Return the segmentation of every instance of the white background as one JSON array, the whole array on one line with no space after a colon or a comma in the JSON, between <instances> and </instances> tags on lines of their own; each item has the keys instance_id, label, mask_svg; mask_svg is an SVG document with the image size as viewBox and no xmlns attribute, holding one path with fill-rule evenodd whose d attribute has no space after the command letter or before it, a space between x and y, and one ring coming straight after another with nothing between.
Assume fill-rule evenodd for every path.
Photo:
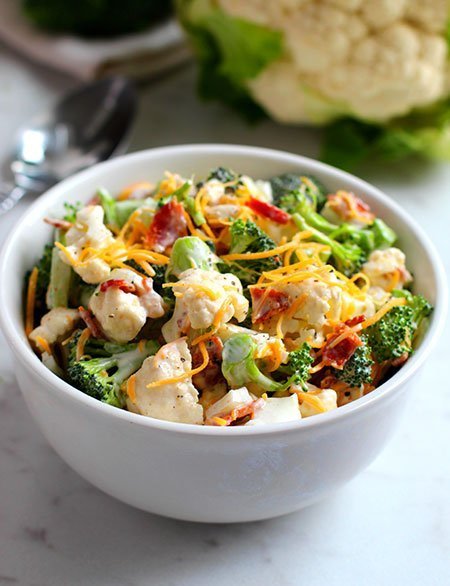
<instances>
[{"instance_id":1,"label":"white background","mask_svg":"<svg viewBox=\"0 0 450 586\"><path fill-rule=\"evenodd\" d=\"M424 370L420 383L416 386L398 433L378 459L362 474L329 500L293 515L270 521L230 526L192 524L168 520L135 510L97 491L69 469L49 447L29 415L14 380L14 365L0 332L0 585L50 586L81 585L110 586L227 586L231 583L282 586L388 585L429 586L450 584L450 330L447 325L445 337ZM194 71L189 67L140 89L141 106L129 150L187 142L229 142L273 147L316 157L319 136L316 131L278 126L270 121L251 128L219 105L200 104L194 96ZM412 163L388 169L370 167L359 173L395 198L420 222L440 250L449 274L450 264L450 165L419 166ZM60 94L74 85L74 81L30 64L0 45L0 162L6 156L16 128L31 115L51 105ZM0 239L4 238L12 224L30 201L23 201L17 209L0 220Z\"/></svg>"}]
</instances>

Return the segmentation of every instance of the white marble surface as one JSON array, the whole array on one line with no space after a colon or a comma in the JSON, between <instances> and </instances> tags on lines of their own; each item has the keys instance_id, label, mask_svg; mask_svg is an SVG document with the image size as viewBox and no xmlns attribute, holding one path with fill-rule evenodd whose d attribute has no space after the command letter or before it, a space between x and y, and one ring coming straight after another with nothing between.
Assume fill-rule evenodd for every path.
<instances>
[{"instance_id":1,"label":"white marble surface","mask_svg":"<svg viewBox=\"0 0 450 586\"><path fill-rule=\"evenodd\" d=\"M298 513L272 521L233 526L201 525L172 521L139 512L108 497L86 483L55 455L30 417L16 385L8 348L0 335L0 585L45 586L85 585L106 586L222 586L236 580L241 585L308 586L377 585L439 586L450 583L450 425L449 378L444 369L448 361L448 340L441 345L424 369L421 385L414 393L395 439L368 469L331 499ZM193 95L193 71L186 69L141 90L142 104L130 150L171 143L214 141L233 142L271 146L315 156L318 138L316 132L278 127L270 122L251 129L218 105L200 105ZM450 267L450 165L437 165L422 169L410 165L393 170L367 169L363 175L392 195L423 225L444 255L447 271ZM15 128L31 114L52 102L73 81L29 64L0 45L0 161L5 154ZM24 203L9 216L0 219L1 240L29 201Z\"/></svg>"}]
</instances>

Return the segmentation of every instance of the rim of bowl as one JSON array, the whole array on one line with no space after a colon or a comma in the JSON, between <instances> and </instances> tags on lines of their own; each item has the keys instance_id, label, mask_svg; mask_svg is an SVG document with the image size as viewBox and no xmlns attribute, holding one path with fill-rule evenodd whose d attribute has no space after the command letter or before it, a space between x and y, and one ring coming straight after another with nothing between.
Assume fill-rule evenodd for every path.
<instances>
[{"instance_id":1,"label":"rim of bowl","mask_svg":"<svg viewBox=\"0 0 450 586\"><path fill-rule=\"evenodd\" d=\"M276 433L305 431L310 428L333 424L368 408L391 394L417 371L428 357L441 333L445 322L447 309L447 287L444 268L434 245L422 229L401 206L376 187L354 175L313 159L285 151L254 146L211 143L166 146L143 150L118 157L93 166L66 179L50 189L28 208L11 229L3 245L0 256L0 324L4 334L19 355L52 392L63 392L73 400L97 411L101 415L118 418L140 426L163 430L177 434L202 435L213 437L225 437L264 436ZM207 154L252 155L288 163L294 163L304 167L310 172L318 171L358 183L361 190L368 192L392 211L409 232L413 233L426 253L433 271L436 287L436 297L433 314L429 327L418 349L402 368L387 381L370 393L350 403L320 415L290 422L268 424L264 426L237 426L225 429L217 426L205 426L161 420L137 414L108 405L83 393L51 372L34 353L30 345L19 334L10 316L5 311L7 292L6 266L7 260L14 251L14 246L19 236L21 225L34 216L41 222L42 214L38 212L50 202L65 198L64 194L75 184L89 179L111 167L125 166L130 162L175 152L198 155Z\"/></svg>"}]
</instances>

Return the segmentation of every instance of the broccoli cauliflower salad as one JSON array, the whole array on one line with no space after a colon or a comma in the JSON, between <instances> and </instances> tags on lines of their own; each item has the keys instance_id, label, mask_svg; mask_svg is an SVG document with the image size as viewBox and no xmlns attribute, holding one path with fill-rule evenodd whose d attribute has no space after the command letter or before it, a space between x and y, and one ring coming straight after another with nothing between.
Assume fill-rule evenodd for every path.
<instances>
[{"instance_id":1,"label":"broccoli cauliflower salad","mask_svg":"<svg viewBox=\"0 0 450 586\"><path fill-rule=\"evenodd\" d=\"M260 0L177 0L180 19L189 35L200 66L199 90L203 97L223 100L251 119L266 114L283 123L328 125L322 156L327 162L346 168L352 167L365 157L376 154L385 159L395 159L410 154L418 154L433 158L450 159L450 122L448 27L450 8L448 0L277 0L271 3Z\"/></svg>"},{"instance_id":2,"label":"broccoli cauliflower salad","mask_svg":"<svg viewBox=\"0 0 450 586\"><path fill-rule=\"evenodd\" d=\"M411 293L412 277L405 264L405 255L396 245L397 235L355 194L342 190L331 193L313 177L288 172L264 182L217 167L203 182L168 172L157 185L142 182L127 187L115 198L102 188L87 206L66 204L65 218L44 218L54 229L53 243L47 245L39 262L27 276L25 326L30 343L49 369L81 391L108 404L146 416L169 421L215 426L254 425L298 420L332 410L371 392L408 360L433 308L424 297Z\"/></svg>"}]
</instances>

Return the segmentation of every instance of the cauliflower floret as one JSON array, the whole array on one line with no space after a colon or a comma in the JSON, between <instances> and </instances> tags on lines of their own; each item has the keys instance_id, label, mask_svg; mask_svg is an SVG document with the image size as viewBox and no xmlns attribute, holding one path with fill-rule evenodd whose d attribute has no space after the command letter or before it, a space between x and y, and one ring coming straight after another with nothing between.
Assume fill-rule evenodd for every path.
<instances>
[{"instance_id":1,"label":"cauliflower floret","mask_svg":"<svg viewBox=\"0 0 450 586\"><path fill-rule=\"evenodd\" d=\"M329 323L343 321L362 314L369 317L375 313L375 306L370 296L364 296L359 299L348 293L338 286L334 286L315 279L310 278L298 283L288 283L275 289L287 295L290 300L290 306L285 310L283 320L278 324L281 313L277 314L263 323L264 330L274 336L280 328L284 335L289 335L295 338L296 345L306 342L316 345L322 345L325 339L326 329ZM338 282L337 276L330 274L329 279Z\"/></svg>"},{"instance_id":2,"label":"cauliflower floret","mask_svg":"<svg viewBox=\"0 0 450 586\"><path fill-rule=\"evenodd\" d=\"M99 249L104 248L113 243L114 239L112 233L103 223L104 215L103 207L96 205L92 205L83 208L77 212L75 224L69 229L66 235L67 250L73 258L78 259L84 247L89 247ZM96 284L105 280L108 276L110 272L110 267L106 262L98 258L94 258L84 262L83 265L73 267L84 281L91 284ZM71 264L67 255L61 250L60 255L61 259L67 264Z\"/></svg>"},{"instance_id":3,"label":"cauliflower floret","mask_svg":"<svg viewBox=\"0 0 450 586\"><path fill-rule=\"evenodd\" d=\"M354 115L364 119L383 121L406 114L415 108L426 106L448 95L447 47L444 35L449 14L448 3L444 0L283 0L276 2L219 0L220 8L233 16L243 18L281 32L285 49L283 56L269 64L257 77L246 82L255 100L275 118L287 123L325 122L339 116Z\"/></svg>"},{"instance_id":4,"label":"cauliflower floret","mask_svg":"<svg viewBox=\"0 0 450 586\"><path fill-rule=\"evenodd\" d=\"M337 408L337 393L332 389L327 388L321 389L311 384L307 383L308 393L303 392L303 389L292 387L292 391L297 391L300 405L300 409L302 417L307 417L335 409Z\"/></svg>"},{"instance_id":5,"label":"cauliflower floret","mask_svg":"<svg viewBox=\"0 0 450 586\"><path fill-rule=\"evenodd\" d=\"M38 338L42 338L50 344L55 342L61 337L70 333L74 328L76 323L79 319L79 314L78 310L59 307L51 310L45 315L42 318L39 326L34 329L29 335L30 340L32 340L41 351L44 349L39 342Z\"/></svg>"},{"instance_id":6,"label":"cauliflower floret","mask_svg":"<svg viewBox=\"0 0 450 586\"><path fill-rule=\"evenodd\" d=\"M206 411L206 420L209 420L217 416L222 416L228 414L235 409L251 404L254 400L248 391L246 387L241 387L241 388L230 390L219 400L210 406Z\"/></svg>"},{"instance_id":7,"label":"cauliflower floret","mask_svg":"<svg viewBox=\"0 0 450 586\"><path fill-rule=\"evenodd\" d=\"M101 284L93 294L89 302L89 308L94 314L108 338L119 343L125 343L135 338L145 323L148 317L153 318L161 317L164 313L164 306L162 298L153 290L151 278L144 278L133 271L125 269L114 269L109 276L108 281L124 282L134 288L134 292L123 291L119 286L109 286L103 292Z\"/></svg>"},{"instance_id":8,"label":"cauliflower floret","mask_svg":"<svg viewBox=\"0 0 450 586\"><path fill-rule=\"evenodd\" d=\"M397 248L390 248L383 250L377 250L371 253L368 260L362 267L362 271L369 279L372 287L379 287L389 292L396 288L401 288L412 280L412 276L406 268L405 263L405 254Z\"/></svg>"},{"instance_id":9,"label":"cauliflower floret","mask_svg":"<svg viewBox=\"0 0 450 586\"><path fill-rule=\"evenodd\" d=\"M234 316L239 322L246 318L248 310L248 302L242 293L242 286L238 278L231 274L222 274L215 271L206 271L202 269L188 269L181 274L178 282L174 283L173 290L177 297L174 314L170 320L163 326L162 331L164 337L167 342L177 339L182 334L187 333L189 328L196 330L206 329L213 325L218 327L222 324L229 322Z\"/></svg>"},{"instance_id":10,"label":"cauliflower floret","mask_svg":"<svg viewBox=\"0 0 450 586\"><path fill-rule=\"evenodd\" d=\"M298 398L296 394L293 394L288 397L274 398L270 398L266 399L260 408L255 410L253 418L245 424L251 426L265 424L278 423L299 420L302 416L299 406Z\"/></svg>"},{"instance_id":11,"label":"cauliflower floret","mask_svg":"<svg viewBox=\"0 0 450 586\"><path fill-rule=\"evenodd\" d=\"M155 356L149 357L145 360L141 368L135 375L135 397L129 400L131 410L147 416L170 421L195 424L203 424L203 408L198 402L198 393L189 376L178 382L170 382L149 388L146 387L150 383L181 376L190 371L192 365L190 353L185 339L181 338L162 347Z\"/></svg>"}]
</instances>

